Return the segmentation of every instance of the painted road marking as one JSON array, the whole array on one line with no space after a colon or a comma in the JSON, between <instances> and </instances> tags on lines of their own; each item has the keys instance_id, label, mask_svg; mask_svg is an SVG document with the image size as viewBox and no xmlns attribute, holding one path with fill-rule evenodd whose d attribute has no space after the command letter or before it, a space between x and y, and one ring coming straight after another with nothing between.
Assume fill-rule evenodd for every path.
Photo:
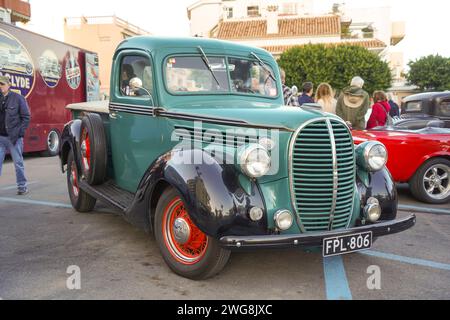
<instances>
[{"instance_id":1,"label":"painted road marking","mask_svg":"<svg viewBox=\"0 0 450 320\"><path fill-rule=\"evenodd\" d=\"M10 185L12 186L5 187L1 189L3 191L12 190L17 188L17 185ZM37 184L40 182L35 181L27 183L28 186L35 184Z\"/></svg>"},{"instance_id":2,"label":"painted road marking","mask_svg":"<svg viewBox=\"0 0 450 320\"><path fill-rule=\"evenodd\" d=\"M67 204L51 202L43 201L38 201L26 199L9 198L5 197L0 197L0 201L24 204L29 204L36 205L53 207L60 208L72 208L72 206Z\"/></svg>"},{"instance_id":3,"label":"painted road marking","mask_svg":"<svg viewBox=\"0 0 450 320\"><path fill-rule=\"evenodd\" d=\"M366 252L361 252L360 254L391 260L405 263L409 264L416 265L433 268L436 269L446 270L450 271L450 265L448 264L440 263L428 260L406 257L393 254L375 251L364 251Z\"/></svg>"},{"instance_id":4,"label":"painted road marking","mask_svg":"<svg viewBox=\"0 0 450 320\"><path fill-rule=\"evenodd\" d=\"M350 288L348 282L342 256L335 256L333 257L328 257L323 259L325 281L327 300L353 300Z\"/></svg>"},{"instance_id":5,"label":"painted road marking","mask_svg":"<svg viewBox=\"0 0 450 320\"><path fill-rule=\"evenodd\" d=\"M419 206L403 205L399 205L398 209L402 211L411 211L421 213L428 213L440 215L450 215L450 210L444 209L436 209L423 207Z\"/></svg>"}]
</instances>

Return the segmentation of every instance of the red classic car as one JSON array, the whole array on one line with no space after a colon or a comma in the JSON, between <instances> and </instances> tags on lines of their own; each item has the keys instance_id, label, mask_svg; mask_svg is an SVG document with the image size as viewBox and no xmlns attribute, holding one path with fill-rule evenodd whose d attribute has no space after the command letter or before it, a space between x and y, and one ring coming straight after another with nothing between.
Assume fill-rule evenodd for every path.
<instances>
[{"instance_id":1,"label":"red classic car","mask_svg":"<svg viewBox=\"0 0 450 320\"><path fill-rule=\"evenodd\" d=\"M353 137L356 145L366 141L375 140L384 144L388 151L389 158L387 166L396 182L403 183L409 183L411 191L418 200L428 203L437 204L442 204L450 201L450 129L442 128L427 127L419 130L408 130L392 128L378 128L368 131L353 131Z\"/></svg>"}]
</instances>

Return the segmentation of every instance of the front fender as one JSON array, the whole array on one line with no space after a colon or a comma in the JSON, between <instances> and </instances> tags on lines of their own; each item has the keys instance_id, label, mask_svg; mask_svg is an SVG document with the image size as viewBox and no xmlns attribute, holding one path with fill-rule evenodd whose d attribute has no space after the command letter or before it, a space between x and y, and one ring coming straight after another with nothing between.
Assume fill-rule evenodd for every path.
<instances>
[{"instance_id":1,"label":"front fender","mask_svg":"<svg viewBox=\"0 0 450 320\"><path fill-rule=\"evenodd\" d=\"M162 191L158 188L161 184L169 185L177 190L184 202L192 220L200 230L209 236L219 238L228 235L263 235L267 233L267 215L262 195L256 182L249 180L250 188L243 189L240 183L240 172L232 165L221 165L206 153L200 150L175 150L162 156L148 169L141 182L137 192L138 208L141 203L140 212L150 212L150 217L154 217L157 201ZM249 209L257 205L264 210L265 214L264 218L258 222L251 221L248 216ZM197 164L188 164L180 162L179 159L204 159ZM151 230L153 218L148 221ZM152 204L145 209L145 204Z\"/></svg>"},{"instance_id":2,"label":"front fender","mask_svg":"<svg viewBox=\"0 0 450 320\"><path fill-rule=\"evenodd\" d=\"M78 148L80 140L81 130L81 125L82 121L78 119L71 121L65 125L63 131L61 135L60 153L59 154L61 164L61 168L64 173L64 167L67 163L68 155L71 149L74 151L74 159L78 167L79 165Z\"/></svg>"},{"instance_id":3,"label":"front fender","mask_svg":"<svg viewBox=\"0 0 450 320\"><path fill-rule=\"evenodd\" d=\"M359 169L358 172L357 184L361 199L361 217L362 215L363 209L366 204L368 199L371 197L378 199L382 208L382 214L380 220L393 220L397 218L398 202L398 195L395 183L388 169L386 167L378 172L366 172Z\"/></svg>"}]
</instances>

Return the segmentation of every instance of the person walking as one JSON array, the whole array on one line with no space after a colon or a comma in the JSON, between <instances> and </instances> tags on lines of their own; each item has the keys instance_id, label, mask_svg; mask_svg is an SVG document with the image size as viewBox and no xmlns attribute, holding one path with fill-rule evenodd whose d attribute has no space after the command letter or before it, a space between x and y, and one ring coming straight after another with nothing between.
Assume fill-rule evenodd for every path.
<instances>
[{"instance_id":1,"label":"person walking","mask_svg":"<svg viewBox=\"0 0 450 320\"><path fill-rule=\"evenodd\" d=\"M2 173L2 167L7 150L11 155L14 163L16 174L16 178L18 189L17 195L28 195L27 180L25 176L25 171L23 157L23 138L30 121L30 113L28 105L24 97L10 90L11 85L9 77L4 76L0 76L0 90L2 95L0 99L0 177Z\"/></svg>"},{"instance_id":2,"label":"person walking","mask_svg":"<svg viewBox=\"0 0 450 320\"><path fill-rule=\"evenodd\" d=\"M322 110L327 113L336 114L336 109L337 101L334 97L334 92L331 86L327 83L323 83L319 85L319 86L316 93L316 102L320 105L322 106Z\"/></svg>"},{"instance_id":3,"label":"person walking","mask_svg":"<svg viewBox=\"0 0 450 320\"><path fill-rule=\"evenodd\" d=\"M293 94L292 89L285 84L286 80L286 74L284 70L280 68L280 72L283 90L283 92L284 102L286 106L300 107L298 100L298 98Z\"/></svg>"},{"instance_id":4,"label":"person walking","mask_svg":"<svg viewBox=\"0 0 450 320\"><path fill-rule=\"evenodd\" d=\"M299 98L299 105L301 106L304 104L315 103L312 97L313 96L314 88L313 83L309 82L305 82L302 87L302 94Z\"/></svg>"},{"instance_id":5,"label":"person walking","mask_svg":"<svg viewBox=\"0 0 450 320\"><path fill-rule=\"evenodd\" d=\"M373 96L374 104L372 107L372 113L367 125L367 131L376 127L382 127L386 126L386 121L387 123L389 113L391 108L388 102L386 94L382 91L376 91Z\"/></svg>"},{"instance_id":6,"label":"person walking","mask_svg":"<svg viewBox=\"0 0 450 320\"><path fill-rule=\"evenodd\" d=\"M337 102L336 109L336 115L343 119L351 129L360 130L364 130L366 126L365 116L368 111L370 105L370 101L369 94L363 90L364 80L360 77L354 77L351 82L350 87L345 88L339 97Z\"/></svg>"},{"instance_id":7,"label":"person walking","mask_svg":"<svg viewBox=\"0 0 450 320\"><path fill-rule=\"evenodd\" d=\"M400 117L400 108L398 104L394 101L394 96L392 93L388 93L387 95L388 99L388 103L389 103L391 109L390 114L390 116L394 118L395 117Z\"/></svg>"}]
</instances>

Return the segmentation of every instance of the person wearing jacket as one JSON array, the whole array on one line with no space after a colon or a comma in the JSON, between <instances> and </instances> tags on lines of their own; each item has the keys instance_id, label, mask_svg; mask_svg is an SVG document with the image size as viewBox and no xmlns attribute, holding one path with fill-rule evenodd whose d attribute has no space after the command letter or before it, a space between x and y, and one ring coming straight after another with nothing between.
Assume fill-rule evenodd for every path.
<instances>
[{"instance_id":1,"label":"person wearing jacket","mask_svg":"<svg viewBox=\"0 0 450 320\"><path fill-rule=\"evenodd\" d=\"M368 93L362 89L364 85L364 80L360 77L354 77L351 82L350 87L345 88L341 94L337 102L336 109L336 115L343 119L351 129L360 130L365 130L365 116L368 111L370 104L370 99Z\"/></svg>"},{"instance_id":2,"label":"person wearing jacket","mask_svg":"<svg viewBox=\"0 0 450 320\"><path fill-rule=\"evenodd\" d=\"M392 111L386 95L383 91L376 91L373 96L374 102L372 109L372 113L367 125L367 131L376 127L384 127L387 121L389 112Z\"/></svg>"},{"instance_id":3,"label":"person wearing jacket","mask_svg":"<svg viewBox=\"0 0 450 320\"><path fill-rule=\"evenodd\" d=\"M27 182L25 175L25 171L23 157L23 138L30 121L30 113L28 105L24 97L14 92L10 91L11 84L9 78L5 76L0 76L0 89L1 93L0 102L0 177L4 160L7 150L11 154L15 167L18 190L18 195L24 195L28 193Z\"/></svg>"},{"instance_id":4,"label":"person wearing jacket","mask_svg":"<svg viewBox=\"0 0 450 320\"><path fill-rule=\"evenodd\" d=\"M390 112L390 116L394 118L395 117L400 117L400 108L398 104L394 101L394 96L392 93L388 93L387 98L388 98L388 102L390 106L391 110Z\"/></svg>"}]
</instances>

